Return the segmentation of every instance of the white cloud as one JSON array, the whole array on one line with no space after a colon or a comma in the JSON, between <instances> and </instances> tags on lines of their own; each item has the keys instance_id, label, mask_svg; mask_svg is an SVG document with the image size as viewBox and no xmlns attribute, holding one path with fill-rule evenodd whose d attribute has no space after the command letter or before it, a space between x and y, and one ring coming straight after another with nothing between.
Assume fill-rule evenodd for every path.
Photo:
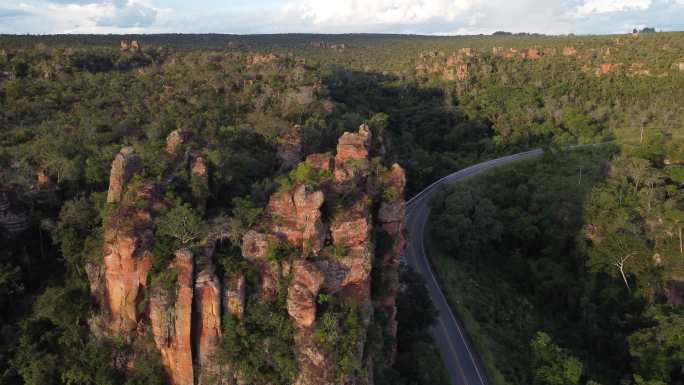
<instances>
[{"instance_id":1,"label":"white cloud","mask_svg":"<svg viewBox=\"0 0 684 385\"><path fill-rule=\"evenodd\" d=\"M618 12L634 10L647 10L652 4L652 0L586 0L584 3L576 8L574 14L575 16L582 17L593 14L601 13Z\"/></svg>"},{"instance_id":2,"label":"white cloud","mask_svg":"<svg viewBox=\"0 0 684 385\"><path fill-rule=\"evenodd\" d=\"M630 31L632 27L646 25L667 30L684 29L684 0L324 0L241 0L236 3L232 0L227 4L221 0L174 1L165 6L165 0L24 0L19 4L14 0L0 0L0 33L138 33L179 32L254 33L309 32L329 33L376 32L430 34L487 34L499 30L515 32L564 33L622 33Z\"/></svg>"},{"instance_id":3,"label":"white cloud","mask_svg":"<svg viewBox=\"0 0 684 385\"><path fill-rule=\"evenodd\" d=\"M413 25L428 22L435 19L440 19L446 21L454 21L458 18L465 16L467 12L480 2L480 0L345 0L334 1L304 0L293 8L301 11L304 19L309 20L315 25L324 25L328 24L339 25L386 24L384 25L406 24Z\"/></svg>"}]
</instances>

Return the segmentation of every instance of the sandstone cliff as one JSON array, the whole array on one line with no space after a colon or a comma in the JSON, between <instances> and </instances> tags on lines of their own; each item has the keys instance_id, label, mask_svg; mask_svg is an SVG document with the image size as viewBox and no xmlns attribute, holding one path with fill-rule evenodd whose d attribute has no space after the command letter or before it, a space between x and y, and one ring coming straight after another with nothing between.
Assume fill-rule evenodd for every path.
<instances>
[{"instance_id":1,"label":"sandstone cliff","mask_svg":"<svg viewBox=\"0 0 684 385\"><path fill-rule=\"evenodd\" d=\"M104 240L100 263L91 263L86 266L95 308L89 324L98 336L120 336L137 346L149 344L159 352L163 367L173 385L204 385L245 383L240 366L219 359L225 316L233 317L233 327L243 327L255 303L267 303L283 299L283 310L293 328L292 341L296 371L292 382L301 385L330 384L373 384L373 362L391 365L396 347L392 344L396 336L396 305L399 258L405 243L402 235L404 214L403 192L406 183L403 169L397 165L386 168L372 158L382 154L382 139L365 124L356 132L340 136L335 154L311 154L298 166L310 172L304 180L295 179L272 195L256 225L244 234L240 247L242 257L256 272L256 280L250 280L238 269L217 273L216 250L219 246L213 236L160 256L154 246L159 234L156 218L166 212L171 204L162 193L177 172L185 172L207 185L210 171L203 157L193 153L189 135L177 129L167 137L165 152L171 160L161 179L145 180L140 172L144 166L131 147L123 148L113 161L107 200L112 208L105 223ZM373 340L368 338L371 327L381 331L383 338ZM193 206L201 213L206 202L193 199ZM134 354L126 365L135 366ZM293 157L288 159L293 167L297 165ZM374 293L374 286L383 288Z\"/></svg>"}]
</instances>

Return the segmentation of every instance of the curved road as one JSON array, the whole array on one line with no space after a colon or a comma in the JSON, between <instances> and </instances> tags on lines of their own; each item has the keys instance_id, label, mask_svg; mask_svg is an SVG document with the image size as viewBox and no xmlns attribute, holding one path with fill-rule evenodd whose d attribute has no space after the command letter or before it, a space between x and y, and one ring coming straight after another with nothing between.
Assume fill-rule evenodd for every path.
<instances>
[{"instance_id":1,"label":"curved road","mask_svg":"<svg viewBox=\"0 0 684 385\"><path fill-rule=\"evenodd\" d=\"M453 314L434 274L431 268L424 249L424 232L429 213L429 200L439 186L460 181L470 176L476 175L493 167L532 157L539 156L544 152L540 149L529 151L488 161L471 166L449 175L437 181L407 201L406 214L406 227L410 234L409 242L403 256L406 263L425 278L427 287L432 300L439 311L438 321L431 327L433 336L439 348L452 385L490 385L484 369L476 353L470 345L460 322Z\"/></svg>"}]
</instances>

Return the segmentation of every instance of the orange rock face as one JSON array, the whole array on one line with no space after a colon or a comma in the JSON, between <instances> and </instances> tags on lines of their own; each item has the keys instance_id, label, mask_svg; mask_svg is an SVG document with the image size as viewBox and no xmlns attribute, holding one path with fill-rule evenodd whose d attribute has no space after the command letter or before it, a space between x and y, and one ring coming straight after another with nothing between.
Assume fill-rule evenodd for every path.
<instances>
[{"instance_id":1,"label":"orange rock face","mask_svg":"<svg viewBox=\"0 0 684 385\"><path fill-rule=\"evenodd\" d=\"M240 275L228 279L224 284L224 288L223 308L224 314L231 314L239 319L243 319L245 308L246 284L244 276Z\"/></svg>"},{"instance_id":2,"label":"orange rock face","mask_svg":"<svg viewBox=\"0 0 684 385\"><path fill-rule=\"evenodd\" d=\"M376 312L384 312L386 322L384 326L385 335L391 337L396 336L397 328L396 314L397 310L395 301L399 288L399 267L401 256L406 244L403 234L405 211L404 192L406 184L405 172L398 164L394 164L389 172L385 173L382 177L383 195L384 199L379 208L378 219L388 239L387 245L379 245L384 249L376 251L375 268L379 269L380 278L384 288L383 295L376 298L375 305ZM396 344L387 350L392 352L387 358L387 363L393 362L396 351Z\"/></svg>"},{"instance_id":3,"label":"orange rock face","mask_svg":"<svg viewBox=\"0 0 684 385\"><path fill-rule=\"evenodd\" d=\"M278 57L277 55L270 53L272 54L256 54L249 57L248 56L247 62L247 66L252 66L260 64L264 64L269 63L277 59Z\"/></svg>"},{"instance_id":4,"label":"orange rock face","mask_svg":"<svg viewBox=\"0 0 684 385\"><path fill-rule=\"evenodd\" d=\"M128 209L121 209L109 218L104 238L104 257L103 261L104 281L104 304L108 307L110 320L109 329L113 334L128 335L136 329L139 318L137 306L144 296L147 283L147 275L151 266L151 254L149 250L149 243L152 237L151 220L148 213L140 210Z\"/></svg>"},{"instance_id":5,"label":"orange rock face","mask_svg":"<svg viewBox=\"0 0 684 385\"><path fill-rule=\"evenodd\" d=\"M169 134L166 139L166 146L165 148L167 153L172 155L176 155L180 147L185 143L186 143L189 137L189 133L181 129L176 129Z\"/></svg>"},{"instance_id":6,"label":"orange rock face","mask_svg":"<svg viewBox=\"0 0 684 385\"><path fill-rule=\"evenodd\" d=\"M609 63L602 63L599 68L598 75L605 75L609 74L615 70L616 68L615 64Z\"/></svg>"},{"instance_id":7,"label":"orange rock face","mask_svg":"<svg viewBox=\"0 0 684 385\"><path fill-rule=\"evenodd\" d=\"M194 348L199 374L198 384L211 384L212 379L220 372L220 368L215 359L221 332L221 288L220 283L213 270L213 266L209 264L198 272L195 279L194 302L193 340L195 344Z\"/></svg>"},{"instance_id":8,"label":"orange rock face","mask_svg":"<svg viewBox=\"0 0 684 385\"><path fill-rule=\"evenodd\" d=\"M193 288L193 255L188 249L176 251L175 260L168 268L176 270L177 278L175 289L175 293L171 293L159 283L153 286L150 302L150 320L155 343L161 353L162 363L172 385L194 385L194 375L192 357L192 345L191 341Z\"/></svg>"},{"instance_id":9,"label":"orange rock face","mask_svg":"<svg viewBox=\"0 0 684 385\"><path fill-rule=\"evenodd\" d=\"M304 253L317 253L322 249L325 239L325 230L322 223L320 209L324 201L324 193L319 190L313 190L310 186L298 185L291 189L279 192L272 196L266 209L266 213L271 218L273 230L275 234L284 236L293 246L302 248Z\"/></svg>"},{"instance_id":10,"label":"orange rock face","mask_svg":"<svg viewBox=\"0 0 684 385\"><path fill-rule=\"evenodd\" d=\"M316 318L316 297L323 283L325 277L318 269L315 264L305 261L296 261L293 267L293 280L288 289L287 306L288 313L292 318L297 328L307 328L313 325Z\"/></svg>"},{"instance_id":11,"label":"orange rock face","mask_svg":"<svg viewBox=\"0 0 684 385\"><path fill-rule=\"evenodd\" d=\"M107 198L107 202L110 203L120 202L122 198L125 185L139 168L139 160L132 147L123 147L116 156L112 164L110 176L109 187Z\"/></svg>"},{"instance_id":12,"label":"orange rock face","mask_svg":"<svg viewBox=\"0 0 684 385\"><path fill-rule=\"evenodd\" d=\"M367 167L369 148L371 141L371 135L370 128L364 124L359 129L358 133L344 133L338 142L335 160L335 168L334 175L337 183L343 183L355 179L365 173Z\"/></svg>"},{"instance_id":13,"label":"orange rock face","mask_svg":"<svg viewBox=\"0 0 684 385\"><path fill-rule=\"evenodd\" d=\"M569 46L565 46L562 51L562 55L567 57L570 56L574 56L577 54L577 50L573 47Z\"/></svg>"},{"instance_id":14,"label":"orange rock face","mask_svg":"<svg viewBox=\"0 0 684 385\"><path fill-rule=\"evenodd\" d=\"M540 51L535 48L531 48L524 51L523 55L524 59L531 60L539 60L541 57Z\"/></svg>"}]
</instances>

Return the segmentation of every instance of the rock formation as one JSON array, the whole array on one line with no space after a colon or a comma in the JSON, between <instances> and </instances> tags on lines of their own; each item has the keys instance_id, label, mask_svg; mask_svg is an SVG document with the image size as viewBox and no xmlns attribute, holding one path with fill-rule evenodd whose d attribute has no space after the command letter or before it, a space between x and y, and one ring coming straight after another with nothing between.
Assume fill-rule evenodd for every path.
<instances>
[{"instance_id":1,"label":"rock formation","mask_svg":"<svg viewBox=\"0 0 684 385\"><path fill-rule=\"evenodd\" d=\"M113 335L121 335L130 337L136 329L141 316L137 306L144 298L147 287L147 276L152 264L152 256L150 250L150 244L153 234L150 214L144 210L129 208L121 208L111 215L107 221L104 237L104 256L102 265L104 278L104 296L103 301L109 318L107 330ZM99 285L91 283L91 288Z\"/></svg>"},{"instance_id":2,"label":"rock formation","mask_svg":"<svg viewBox=\"0 0 684 385\"><path fill-rule=\"evenodd\" d=\"M567 57L571 56L575 56L577 54L577 50L573 47L571 46L567 46L562 49L562 55Z\"/></svg>"},{"instance_id":3,"label":"rock formation","mask_svg":"<svg viewBox=\"0 0 684 385\"><path fill-rule=\"evenodd\" d=\"M107 203L114 203L121 202L123 191L125 185L139 168L139 159L135 153L133 147L123 147L116 156L112 164L109 183L109 188L107 196Z\"/></svg>"},{"instance_id":4,"label":"rock formation","mask_svg":"<svg viewBox=\"0 0 684 385\"><path fill-rule=\"evenodd\" d=\"M309 155L305 162L314 170L332 175L331 180L319 181L315 185L299 184L273 194L266 209L263 222L244 236L242 247L243 256L257 266L260 272L260 294L272 298L278 291L277 278L287 272L291 278L287 288L287 310L295 328L294 342L297 366L297 385L328 384L338 382L353 384L372 384L369 351L365 337L367 329L374 320L374 311L383 312L387 320L380 326L390 341L396 336L395 299L398 288L398 270L399 258L405 242L402 236L404 211L403 192L405 181L403 170L397 165L382 173L370 173L370 158L372 154L373 133L368 125L362 125L356 133L344 133L338 142L336 155L320 154ZM322 295L336 303L353 303L353 310L359 318L362 332L355 337L353 348L343 353L323 343L317 335L321 323L318 298ZM268 260L268 256L279 242L285 242L294 249L291 262ZM378 274L389 287L383 295L373 300L371 290L371 271L378 268ZM387 242L385 248L376 250L370 234L375 226L382 228ZM339 354L348 354L343 359L353 362L357 370L347 373L338 373ZM375 223L371 202L379 193L379 189L385 192ZM333 211L324 218L322 214L323 203L329 199L333 202ZM394 357L385 357L389 365ZM385 351L394 351L395 347L390 347Z\"/></svg>"},{"instance_id":5,"label":"rock formation","mask_svg":"<svg viewBox=\"0 0 684 385\"><path fill-rule=\"evenodd\" d=\"M229 385L245 383L239 369L217 359L223 328L223 317L232 315L237 323L249 322L250 303L281 299L294 328L293 345L297 370L295 384L314 385L335 383L372 385L372 351L395 352L396 346L384 346L396 337L396 304L399 257L406 241L402 237L404 212L403 191L406 183L403 170L396 164L388 169L369 159L382 153L382 140L365 124L356 132L343 134L338 141L336 154L312 154L306 157L305 164L320 175L320 180L286 186L272 195L257 224L242 237L242 257L256 268L257 277L233 271L217 276L215 266L214 241L210 239L190 249L181 248L161 262L151 255L156 234L155 217L170 206L161 193L180 167L205 183L209 177L205 159L182 146L190 138L177 129L167 137L166 151L174 160L161 178L154 181L134 176L141 168L140 160L130 147L122 148L112 164L108 200L114 207L106 221L101 263L89 263L86 267L95 308L90 321L91 329L99 336L121 336L140 349L157 349L171 385ZM374 322L383 333L382 350L371 349L365 335ZM348 338L342 346L335 339L326 342L321 334L324 327L337 328L338 338ZM374 295L371 290L371 277L379 277L385 291ZM353 317L359 325L352 331L346 331L345 317ZM134 368L136 356L132 354L124 365ZM392 353L378 361L392 365ZM340 360L349 363L347 371L340 369ZM373 233L380 234L374 242Z\"/></svg>"},{"instance_id":6,"label":"rock formation","mask_svg":"<svg viewBox=\"0 0 684 385\"><path fill-rule=\"evenodd\" d=\"M194 381L191 340L194 265L193 267L193 255L188 249L183 249L176 252L175 259L167 269L175 270L176 282L171 282L171 289L161 282L153 283L150 301L150 321L155 343L161 353L162 363L172 385L193 385Z\"/></svg>"}]
</instances>

